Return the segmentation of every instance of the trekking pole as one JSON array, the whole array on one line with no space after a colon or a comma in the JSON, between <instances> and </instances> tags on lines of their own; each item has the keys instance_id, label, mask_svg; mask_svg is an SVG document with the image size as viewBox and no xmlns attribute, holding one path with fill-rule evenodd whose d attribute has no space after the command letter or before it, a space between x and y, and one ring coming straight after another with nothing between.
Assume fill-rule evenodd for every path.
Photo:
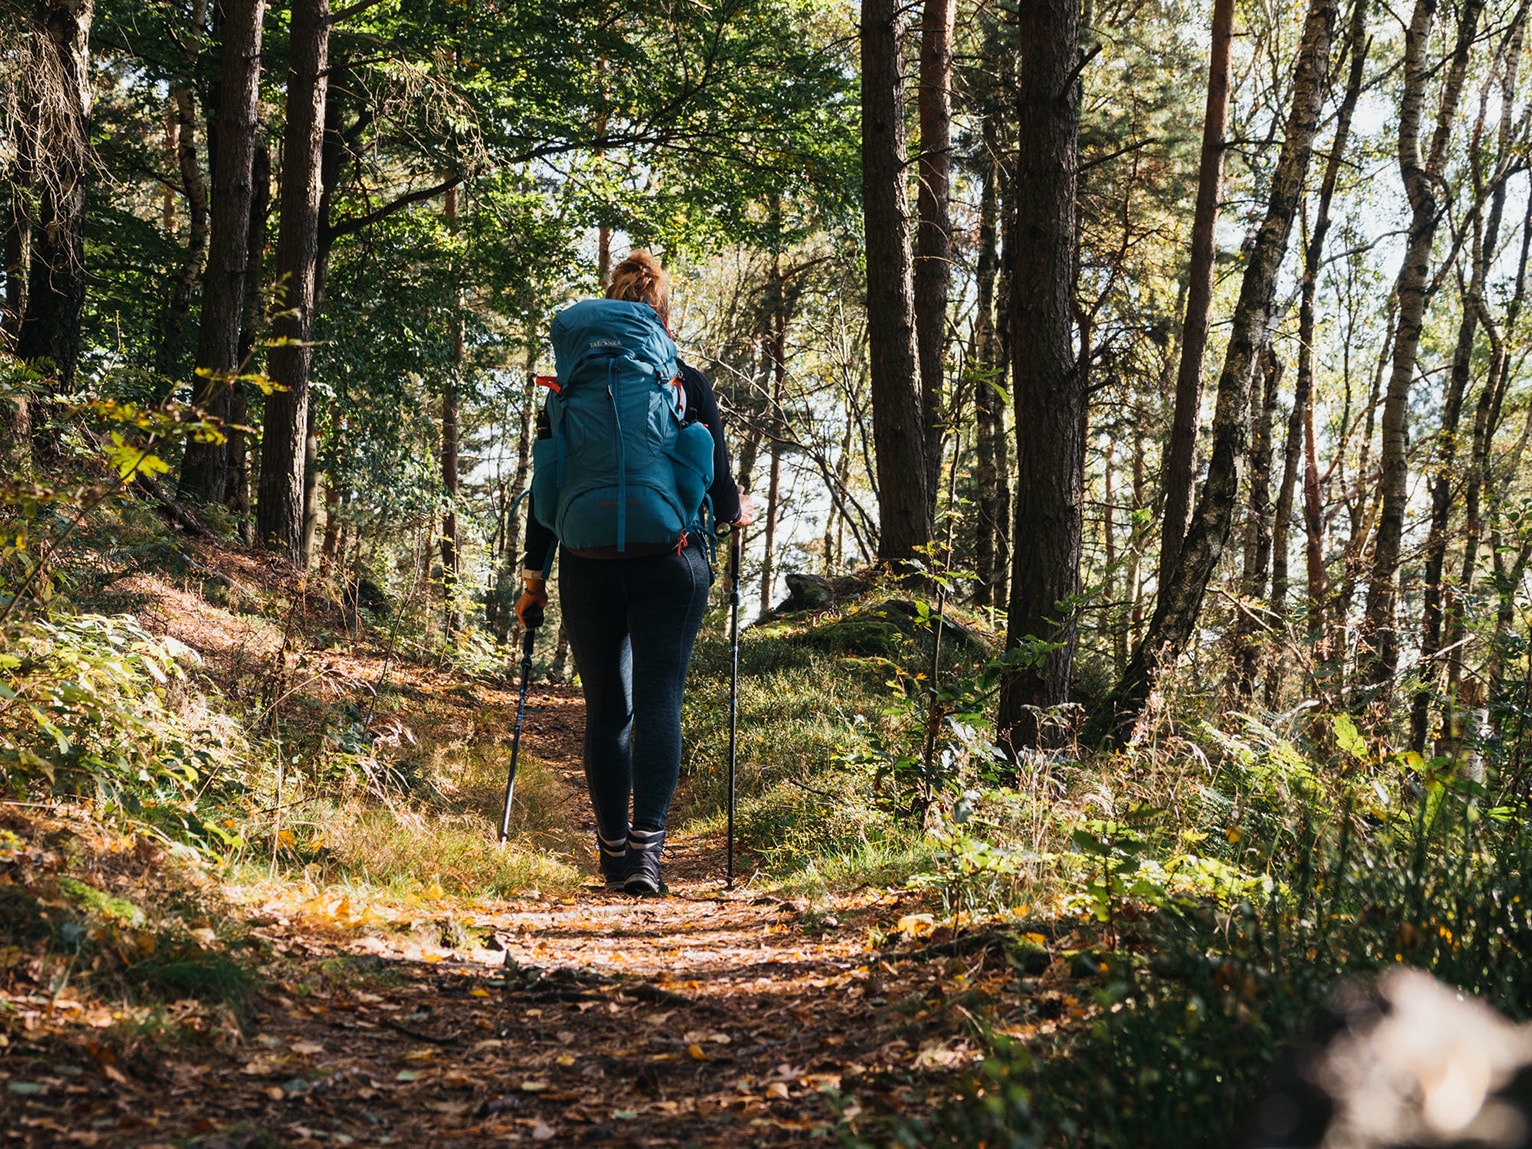
<instances>
[{"instance_id":1,"label":"trekking pole","mask_svg":"<svg viewBox=\"0 0 1532 1149\"><path fill-rule=\"evenodd\" d=\"M523 728L525 708L529 688L536 631L543 621L543 608L534 602L527 607L524 613L525 632L522 643L521 675L518 701L513 731L512 747L498 840L502 844L508 839L515 780L518 763L519 745Z\"/></svg>"},{"instance_id":2,"label":"trekking pole","mask_svg":"<svg viewBox=\"0 0 1532 1149\"><path fill-rule=\"evenodd\" d=\"M723 523L718 530L719 537L728 537L730 546L730 598L731 672L729 714L727 821L726 888L732 889L734 878L734 832L736 805L736 774L737 752L739 660L739 588L742 541L742 528Z\"/></svg>"}]
</instances>

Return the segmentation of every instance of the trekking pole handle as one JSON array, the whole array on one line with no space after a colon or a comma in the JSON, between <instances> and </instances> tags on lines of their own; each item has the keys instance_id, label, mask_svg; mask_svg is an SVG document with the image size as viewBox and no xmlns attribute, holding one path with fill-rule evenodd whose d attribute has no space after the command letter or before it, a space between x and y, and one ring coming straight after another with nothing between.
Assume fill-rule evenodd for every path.
<instances>
[{"instance_id":1,"label":"trekking pole handle","mask_svg":"<svg viewBox=\"0 0 1532 1149\"><path fill-rule=\"evenodd\" d=\"M523 613L523 626L529 632L538 629L544 621L544 607L536 602L527 607Z\"/></svg>"}]
</instances>

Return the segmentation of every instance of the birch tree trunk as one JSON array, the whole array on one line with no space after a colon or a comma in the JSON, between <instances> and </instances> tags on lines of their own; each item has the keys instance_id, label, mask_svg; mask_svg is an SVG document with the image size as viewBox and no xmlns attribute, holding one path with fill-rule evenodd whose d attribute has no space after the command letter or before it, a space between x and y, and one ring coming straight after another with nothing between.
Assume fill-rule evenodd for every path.
<instances>
[{"instance_id":1,"label":"birch tree trunk","mask_svg":"<svg viewBox=\"0 0 1532 1149\"><path fill-rule=\"evenodd\" d=\"M1315 301L1325 242L1328 236L1334 194L1364 73L1367 53L1366 28L1367 0L1354 0L1346 43L1351 57L1347 80L1304 254L1303 277L1300 285L1298 357L1294 396L1284 444L1284 473L1273 527L1273 573L1270 607L1275 615L1284 616L1287 610L1289 539L1299 465L1303 465L1306 572L1309 580L1308 633L1312 639L1321 635L1325 581L1317 463L1317 446L1313 441Z\"/></svg>"},{"instance_id":2,"label":"birch tree trunk","mask_svg":"<svg viewBox=\"0 0 1532 1149\"><path fill-rule=\"evenodd\" d=\"M1397 624L1398 577L1408 490L1408 407L1427 302L1431 251L1441 213L1438 192L1470 50L1483 0L1466 0L1460 12L1456 44L1443 85L1435 129L1429 152L1421 154L1422 111L1431 70L1427 56L1437 0L1418 0L1405 33L1404 86L1398 124L1398 164L1412 212L1406 251L1396 282L1398 316L1382 418L1380 510L1358 656L1358 675L1366 684L1390 684L1399 664L1400 642Z\"/></svg>"},{"instance_id":3,"label":"birch tree trunk","mask_svg":"<svg viewBox=\"0 0 1532 1149\"><path fill-rule=\"evenodd\" d=\"M1338 0L1311 0L1296 61L1292 103L1263 221L1258 229L1244 274L1218 384L1208 476L1195 507L1179 560L1161 591L1148 629L1132 655L1127 672L1093 715L1086 736L1090 739L1127 736L1138 720L1157 674L1180 656L1193 632L1211 576L1226 545L1239 487L1239 467L1245 448L1246 407L1253 370L1267 341L1277 279L1308 169L1329 67Z\"/></svg>"}]
</instances>

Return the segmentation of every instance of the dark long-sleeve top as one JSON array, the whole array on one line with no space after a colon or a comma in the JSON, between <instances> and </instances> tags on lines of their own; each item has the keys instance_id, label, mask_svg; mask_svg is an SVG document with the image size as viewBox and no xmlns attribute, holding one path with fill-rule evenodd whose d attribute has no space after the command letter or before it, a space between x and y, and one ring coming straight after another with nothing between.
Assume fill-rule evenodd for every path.
<instances>
[{"instance_id":1,"label":"dark long-sleeve top","mask_svg":"<svg viewBox=\"0 0 1532 1149\"><path fill-rule=\"evenodd\" d=\"M699 370L678 360L679 375L685 392L688 416L706 425L714 440L714 477L708 493L716 519L722 523L732 523L740 516L740 495L731 471L720 411L711 384ZM523 566L524 573L541 575L551 548L557 542L554 532L539 521L532 508L533 499L529 495Z\"/></svg>"}]
</instances>

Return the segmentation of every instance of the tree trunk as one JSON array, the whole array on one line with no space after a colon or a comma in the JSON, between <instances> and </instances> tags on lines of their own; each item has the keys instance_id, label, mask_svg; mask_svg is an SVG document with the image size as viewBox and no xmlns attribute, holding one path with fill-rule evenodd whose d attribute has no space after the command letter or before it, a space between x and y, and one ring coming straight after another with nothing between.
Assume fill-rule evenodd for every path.
<instances>
[{"instance_id":1,"label":"tree trunk","mask_svg":"<svg viewBox=\"0 0 1532 1149\"><path fill-rule=\"evenodd\" d=\"M227 0L224 6L222 65L207 267L204 275L193 402L224 423L230 423L234 404L232 376L239 372L241 332L245 315L252 204L255 197L255 157L258 126L261 41L265 0ZM225 442L188 442L178 487L181 496L206 503L224 502L231 493L229 443Z\"/></svg>"},{"instance_id":2,"label":"tree trunk","mask_svg":"<svg viewBox=\"0 0 1532 1149\"><path fill-rule=\"evenodd\" d=\"M768 486L763 528L763 551L760 590L760 613L763 618L770 612L773 581L775 576L775 540L780 508L783 406L785 401L785 363L788 310L785 277L778 255L774 260L770 283L770 314L771 330L767 340L772 378L771 406L768 415L768 424L770 428Z\"/></svg>"},{"instance_id":3,"label":"tree trunk","mask_svg":"<svg viewBox=\"0 0 1532 1149\"><path fill-rule=\"evenodd\" d=\"M1495 158L1495 179L1487 215L1474 218L1470 277L1462 292L1462 309L1437 440L1436 469L1431 481L1432 511L1426 547L1421 641L1422 679L1411 704L1411 748L1422 755L1427 748L1432 686L1440 681L1440 669L1434 661L1442 646L1444 573L1453 496L1456 485L1455 466L1458 429L1471 371L1471 362L1488 274L1497 251L1508 186L1498 170L1508 160L1513 137L1516 91L1526 10L1523 5L1510 29L1502 58L1500 120ZM1483 170L1482 135L1486 101L1481 99L1479 120L1470 145L1469 162L1477 183Z\"/></svg>"},{"instance_id":4,"label":"tree trunk","mask_svg":"<svg viewBox=\"0 0 1532 1149\"><path fill-rule=\"evenodd\" d=\"M24 88L26 100L15 129L16 154L13 162L4 244L6 282L5 313L0 325L0 335L6 350L14 350L25 313L32 237L32 189L36 174L35 151L38 122L37 94Z\"/></svg>"},{"instance_id":5,"label":"tree trunk","mask_svg":"<svg viewBox=\"0 0 1532 1149\"><path fill-rule=\"evenodd\" d=\"M1508 304L1503 326L1496 323L1485 307L1479 317L1491 344L1490 366L1477 402L1464 493L1464 544L1457 585L1447 594L1444 611L1447 627L1446 646L1457 647L1467 634L1467 620L1464 607L1475 585L1480 548L1485 528L1482 504L1485 490L1493 490L1493 441L1501 421L1502 406L1510 375L1510 354L1505 333L1516 329L1525 292L1529 253L1532 248L1532 204L1524 218L1513 296ZM1449 703L1458 690L1462 672L1461 654L1454 654L1449 664L1448 693Z\"/></svg>"},{"instance_id":6,"label":"tree trunk","mask_svg":"<svg viewBox=\"0 0 1532 1149\"><path fill-rule=\"evenodd\" d=\"M322 182L320 174L328 81L329 0L294 0L281 185L281 211L275 274L285 288L282 311L272 325L277 342L269 357L271 379L282 388L267 397L257 518L257 537L263 545L285 552L295 564L301 559L304 474L304 442L307 420L310 343L316 292Z\"/></svg>"},{"instance_id":7,"label":"tree trunk","mask_svg":"<svg viewBox=\"0 0 1532 1149\"><path fill-rule=\"evenodd\" d=\"M264 320L261 290L261 274L268 232L268 214L270 203L271 158L269 147L258 141L253 154L244 301L237 362L243 367L254 364L259 331ZM251 384L240 382L234 386L227 448L228 474L224 501L240 524L241 534L247 543L252 540L252 498L249 436L243 428L248 424Z\"/></svg>"},{"instance_id":8,"label":"tree trunk","mask_svg":"<svg viewBox=\"0 0 1532 1149\"><path fill-rule=\"evenodd\" d=\"M1015 176L1017 217L1012 283L1028 287L1011 293L1011 333L1017 465L1007 637L1008 649L1040 640L1051 646L1035 663L1008 674L1000 686L997 731L1015 747L1042 745L1046 738L1037 709L1058 706L1068 700L1076 638L1072 600L1079 590L1087 395L1084 371L1088 345L1076 357L1072 337L1076 276L1080 34L1079 0L1025 0L1018 8L1020 45L1018 109L1020 124Z\"/></svg>"},{"instance_id":9,"label":"tree trunk","mask_svg":"<svg viewBox=\"0 0 1532 1149\"><path fill-rule=\"evenodd\" d=\"M952 251L949 205L952 107L951 88L955 0L925 0L922 14L918 100L920 147L918 174L916 254L913 279L915 317L928 484L931 491L938 490L943 431L941 426L948 296L950 288Z\"/></svg>"},{"instance_id":10,"label":"tree trunk","mask_svg":"<svg viewBox=\"0 0 1532 1149\"><path fill-rule=\"evenodd\" d=\"M902 564L933 538L934 492L925 445L925 425L917 362L907 196L905 187L904 90L900 49L903 19L895 0L864 0L861 11L863 201L866 242L867 315L874 432L880 513L879 562Z\"/></svg>"},{"instance_id":11,"label":"tree trunk","mask_svg":"<svg viewBox=\"0 0 1532 1149\"><path fill-rule=\"evenodd\" d=\"M156 363L157 372L172 381L182 367L190 303L202 272L209 231L208 190L202 176L196 144L196 119L191 84L197 68L206 13L206 0L193 0L183 82L170 93L174 114L167 124L167 150L172 150L188 209L188 239L178 274L172 280L162 321ZM168 233L175 235L175 200L169 186L163 215Z\"/></svg>"},{"instance_id":12,"label":"tree trunk","mask_svg":"<svg viewBox=\"0 0 1532 1149\"><path fill-rule=\"evenodd\" d=\"M457 598L460 570L460 538L457 505L460 483L459 465L461 420L459 386L465 363L465 350L461 290L456 292L452 326L453 363L442 394L440 467L445 501L441 527L440 551L443 571L442 582L446 630L449 638L460 626ZM458 190L450 187L444 195L444 213L449 231L456 232L458 220Z\"/></svg>"},{"instance_id":13,"label":"tree trunk","mask_svg":"<svg viewBox=\"0 0 1532 1149\"><path fill-rule=\"evenodd\" d=\"M86 289L83 236L89 168L89 129L93 91L89 71L89 36L93 15L93 0L38 0L34 12L43 51L51 54L58 89L49 102L47 121L40 120L35 165L39 194L37 225L32 231L25 307L18 334L16 353L23 361L45 360L51 363L58 393L65 396L74 390L81 343L81 322ZM58 450L57 430L34 422L32 429L37 446L46 454Z\"/></svg>"},{"instance_id":14,"label":"tree trunk","mask_svg":"<svg viewBox=\"0 0 1532 1149\"><path fill-rule=\"evenodd\" d=\"M1380 512L1358 659L1358 672L1363 681L1375 685L1390 684L1398 667L1400 647L1397 619L1398 573L1408 492L1408 407L1427 302L1431 252L1441 212L1437 194L1482 0L1466 0L1460 13L1456 46L1445 78L1435 131L1428 155L1421 156L1421 120L1426 87L1432 71L1426 56L1437 0L1417 0L1405 37L1404 82L1397 133L1399 167L1412 213L1405 256L1396 281L1399 312L1382 420Z\"/></svg>"},{"instance_id":15,"label":"tree trunk","mask_svg":"<svg viewBox=\"0 0 1532 1149\"><path fill-rule=\"evenodd\" d=\"M1172 425L1164 478L1165 504L1159 567L1159 586L1166 586L1185 537L1191 512L1196 472L1196 449L1201 400L1201 374L1211 316L1215 255L1215 238L1223 169L1235 0L1213 0L1210 61L1197 194L1192 231L1186 305Z\"/></svg>"},{"instance_id":16,"label":"tree trunk","mask_svg":"<svg viewBox=\"0 0 1532 1149\"><path fill-rule=\"evenodd\" d=\"M995 292L998 267L999 151L997 115L986 114L983 128L984 146L980 159L982 174L976 277L976 306L973 341L972 372L975 391L976 431L976 472L975 607L999 605L994 593L997 577L999 539L1007 524L1000 512L1000 474L1005 464L1004 449L1003 401L996 385L998 343L995 326Z\"/></svg>"},{"instance_id":17,"label":"tree trunk","mask_svg":"<svg viewBox=\"0 0 1532 1149\"><path fill-rule=\"evenodd\" d=\"M1305 552L1309 591L1307 632L1312 640L1322 635L1325 580L1317 449L1313 434L1315 305L1318 278L1329 228L1332 201L1364 75L1367 50L1366 30L1367 0L1354 0L1347 41L1350 59L1346 88L1337 115L1337 123L1318 198L1313 224L1304 253L1303 276L1300 289L1297 378L1284 451L1284 473L1274 526L1274 561L1271 602L1273 614L1286 616L1288 588L1288 535L1291 525L1297 469L1302 458L1304 479Z\"/></svg>"},{"instance_id":18,"label":"tree trunk","mask_svg":"<svg viewBox=\"0 0 1532 1149\"><path fill-rule=\"evenodd\" d=\"M1243 599L1235 626L1235 681L1237 694L1244 701L1251 697L1259 668L1260 634L1269 628L1269 621L1256 613L1265 599L1272 552L1270 484L1272 456L1272 432L1279 389L1284 365L1268 344L1256 376L1264 381L1261 406L1252 410L1252 431L1247 489L1247 513L1241 591Z\"/></svg>"},{"instance_id":19,"label":"tree trunk","mask_svg":"<svg viewBox=\"0 0 1532 1149\"><path fill-rule=\"evenodd\" d=\"M1292 103L1263 221L1258 231L1245 271L1218 384L1209 469L1178 561L1160 592L1152 620L1123 677L1092 718L1087 736L1096 739L1125 735L1137 721L1158 672L1178 658L1192 635L1211 576L1224 552L1238 491L1238 469L1244 450L1245 414L1253 368L1266 344L1277 279L1308 168L1328 71L1338 0L1311 0L1296 62Z\"/></svg>"}]
</instances>

